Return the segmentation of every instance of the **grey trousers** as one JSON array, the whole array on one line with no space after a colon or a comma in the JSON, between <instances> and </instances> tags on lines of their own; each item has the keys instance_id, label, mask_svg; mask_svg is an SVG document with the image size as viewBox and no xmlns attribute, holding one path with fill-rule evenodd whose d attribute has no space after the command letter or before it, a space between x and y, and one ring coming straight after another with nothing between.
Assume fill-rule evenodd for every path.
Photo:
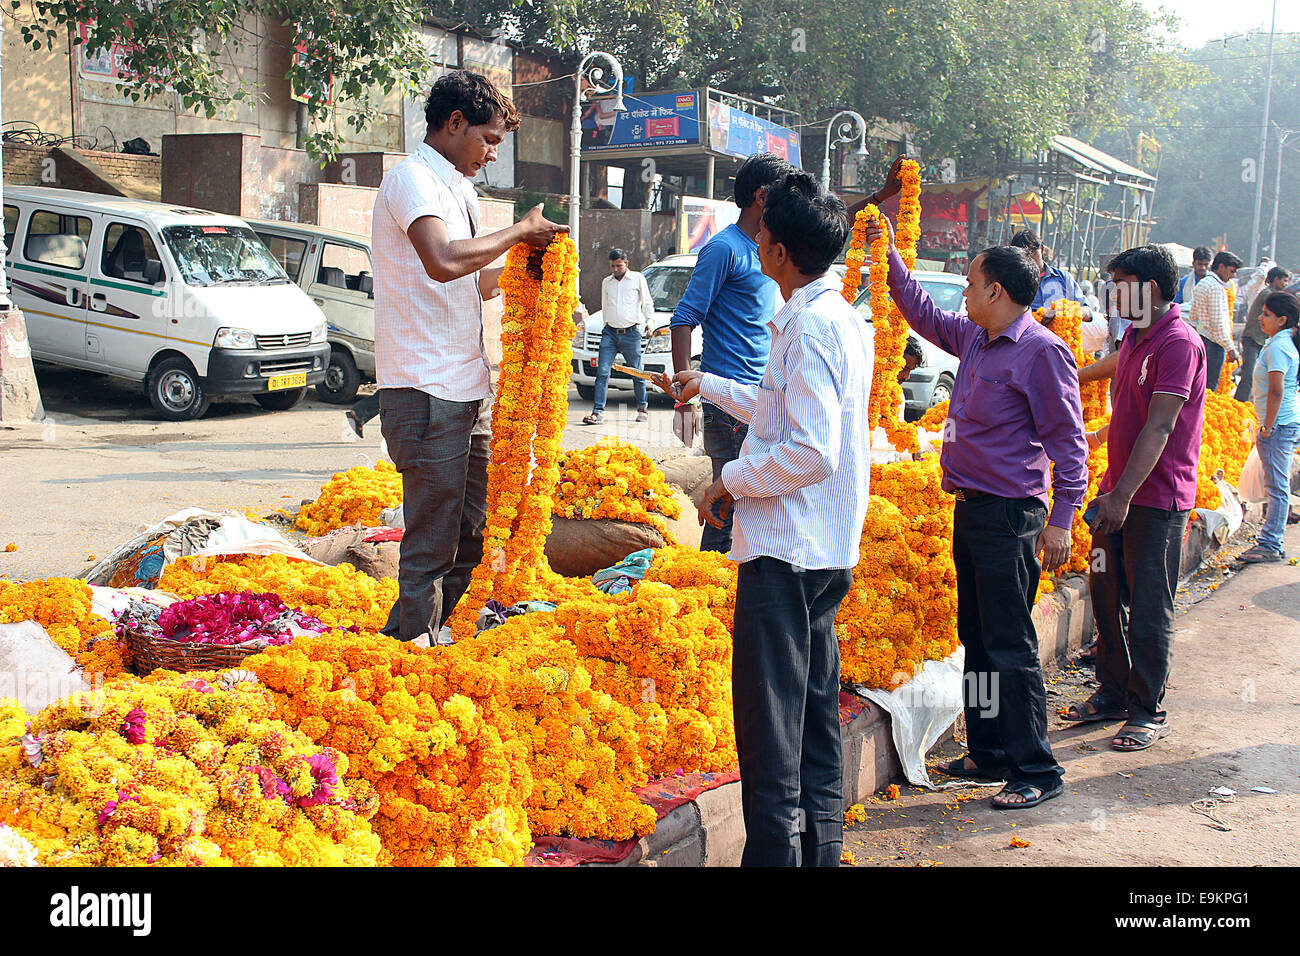
<instances>
[{"instance_id":1,"label":"grey trousers","mask_svg":"<svg viewBox=\"0 0 1300 956\"><path fill-rule=\"evenodd\" d=\"M399 596L382 633L408 642L427 632L434 638L469 585L470 576L481 560L486 512L487 468L489 457L491 400L464 402L446 401L415 389L380 389L381 427L388 452L403 481L405 532L400 547Z\"/></svg>"}]
</instances>

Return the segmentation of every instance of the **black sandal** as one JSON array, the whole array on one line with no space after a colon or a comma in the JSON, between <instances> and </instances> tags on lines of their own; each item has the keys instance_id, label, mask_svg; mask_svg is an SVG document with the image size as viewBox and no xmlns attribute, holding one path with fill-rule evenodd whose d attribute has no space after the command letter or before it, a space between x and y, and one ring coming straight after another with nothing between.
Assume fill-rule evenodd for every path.
<instances>
[{"instance_id":1,"label":"black sandal","mask_svg":"<svg viewBox=\"0 0 1300 956\"><path fill-rule=\"evenodd\" d=\"M1117 720L1124 720L1128 718L1128 711L1112 705L1103 697L1099 694L1095 694L1079 705L1070 705L1069 710L1075 715L1067 714L1063 718L1066 722L1078 724L1102 721ZM1099 703L1107 704L1104 708L1098 706Z\"/></svg>"},{"instance_id":2,"label":"black sandal","mask_svg":"<svg viewBox=\"0 0 1300 956\"><path fill-rule=\"evenodd\" d=\"M351 429L358 438L364 438L363 429L364 431L364 424L352 409L344 413Z\"/></svg>"},{"instance_id":3,"label":"black sandal","mask_svg":"<svg viewBox=\"0 0 1300 956\"><path fill-rule=\"evenodd\" d=\"M1144 721L1129 721L1117 732L1112 740L1111 745L1113 750L1123 752L1134 752L1150 748L1156 741L1168 735L1172 731L1167 720L1159 723ZM1126 739L1135 742L1125 746L1117 742Z\"/></svg>"},{"instance_id":4,"label":"black sandal","mask_svg":"<svg viewBox=\"0 0 1300 956\"><path fill-rule=\"evenodd\" d=\"M949 762L938 764L935 769L947 776L962 779L1001 781L1006 779L1006 774L999 770L983 770L977 767L972 770L965 769L966 762L971 759L968 754Z\"/></svg>"},{"instance_id":5,"label":"black sandal","mask_svg":"<svg viewBox=\"0 0 1300 956\"><path fill-rule=\"evenodd\" d=\"M1054 786L1045 789L1028 783L1008 783L999 794L994 796L991 801L992 808L1001 810L1024 809L1036 806L1063 793L1064 789L1063 781L1058 780ZM1005 793L1012 793L1026 798L1021 802L1014 803L998 802L998 797Z\"/></svg>"}]
</instances>

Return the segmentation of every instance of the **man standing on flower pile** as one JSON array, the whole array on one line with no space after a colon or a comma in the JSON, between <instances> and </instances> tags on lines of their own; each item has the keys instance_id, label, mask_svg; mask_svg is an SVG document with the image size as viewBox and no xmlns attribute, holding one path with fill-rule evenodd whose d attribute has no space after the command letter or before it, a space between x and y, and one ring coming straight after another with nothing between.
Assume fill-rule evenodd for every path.
<instances>
[{"instance_id":1,"label":"man standing on flower pile","mask_svg":"<svg viewBox=\"0 0 1300 956\"><path fill-rule=\"evenodd\" d=\"M943 488L956 496L953 549L958 585L958 635L965 648L966 715L969 754L941 768L950 775L1009 781L991 804L998 809L1030 808L1063 792L1062 772L1047 739L1046 697L1031 612L1042 567L1055 571L1069 558L1073 517L1087 488L1087 455L1076 366L1070 347L1027 312L1039 286L1039 267L1023 249L1007 246L988 248L972 261L964 294L967 315L940 310L908 270L890 238L888 283L893 300L913 330L960 359L942 450ZM866 233L869 241L890 227L883 215ZM1048 487L1054 492L1049 516Z\"/></svg>"},{"instance_id":2,"label":"man standing on flower pile","mask_svg":"<svg viewBox=\"0 0 1300 956\"><path fill-rule=\"evenodd\" d=\"M1113 414L1107 433L1108 469L1102 479L1092 526L1094 551L1088 580L1098 629L1096 672L1100 687L1085 703L1071 707L1066 718L1077 723L1128 718L1111 743L1116 751L1144 750L1170 731L1162 705L1172 653L1174 604L1184 531L1195 500L1207 377L1205 348L1196 332L1180 319L1180 308L1171 302L1177 291L1177 267L1164 246L1149 245L1124 251L1109 263L1114 283L1113 308L1130 323L1114 362Z\"/></svg>"},{"instance_id":3,"label":"man standing on flower pile","mask_svg":"<svg viewBox=\"0 0 1300 956\"><path fill-rule=\"evenodd\" d=\"M753 384L695 371L677 371L676 388L662 375L659 385L683 402L698 395L750 427L737 459L726 464L699 504L700 521L717 530L735 508L733 559L740 564L735 608L732 669L735 726L746 837L742 865L839 866L842 841L842 760L839 714L840 662L833 624L856 565L869 496L870 430L867 421L873 362L870 328L841 296L841 280L828 270L851 232L844 202L822 190L808 172L792 172L768 190L756 246L764 274L777 284L786 304L768 320L772 350L760 383Z\"/></svg>"},{"instance_id":4,"label":"man standing on flower pile","mask_svg":"<svg viewBox=\"0 0 1300 956\"><path fill-rule=\"evenodd\" d=\"M482 299L497 295L500 270L486 267L519 241L544 248L557 233L568 229L543 219L540 204L512 227L479 236L479 204L471 179L496 158L500 142L520 124L514 104L483 76L467 71L453 71L436 80L426 103L427 135L412 154L384 176L375 201L372 231L375 266L375 352L383 435L390 455L403 480L405 533L400 547L399 594L383 633L408 641L437 632L465 590L483 551L492 386L483 340Z\"/></svg>"}]
</instances>

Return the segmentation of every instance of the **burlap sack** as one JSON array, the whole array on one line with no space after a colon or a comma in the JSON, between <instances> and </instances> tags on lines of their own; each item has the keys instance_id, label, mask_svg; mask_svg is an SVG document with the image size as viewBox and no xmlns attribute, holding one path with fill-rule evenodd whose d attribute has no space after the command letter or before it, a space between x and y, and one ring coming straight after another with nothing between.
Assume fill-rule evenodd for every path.
<instances>
[{"instance_id":1,"label":"burlap sack","mask_svg":"<svg viewBox=\"0 0 1300 956\"><path fill-rule=\"evenodd\" d=\"M305 553L326 565L333 566L346 562L354 562L350 551L353 547L361 544L364 538L374 533L376 529L359 526L339 529L326 535L301 541L300 546Z\"/></svg>"},{"instance_id":2,"label":"burlap sack","mask_svg":"<svg viewBox=\"0 0 1300 956\"><path fill-rule=\"evenodd\" d=\"M668 484L680 489L697 505L712 482L712 461L706 456L677 456L657 462Z\"/></svg>"},{"instance_id":3,"label":"burlap sack","mask_svg":"<svg viewBox=\"0 0 1300 956\"><path fill-rule=\"evenodd\" d=\"M631 553L644 548L661 548L666 543L658 531L651 526L604 519L569 519L555 516L552 531L545 543L545 554L552 569L562 575L572 577L588 577L598 571L616 564Z\"/></svg>"},{"instance_id":4,"label":"burlap sack","mask_svg":"<svg viewBox=\"0 0 1300 956\"><path fill-rule=\"evenodd\" d=\"M375 579L390 578L396 579L398 575L400 552L400 541L370 542L359 541L349 549L347 560L359 570Z\"/></svg>"}]
</instances>

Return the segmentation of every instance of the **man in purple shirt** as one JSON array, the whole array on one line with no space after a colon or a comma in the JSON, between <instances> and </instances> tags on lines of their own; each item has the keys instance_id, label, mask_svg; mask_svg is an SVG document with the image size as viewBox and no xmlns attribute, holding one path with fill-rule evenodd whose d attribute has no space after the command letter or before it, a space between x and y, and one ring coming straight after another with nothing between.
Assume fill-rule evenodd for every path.
<instances>
[{"instance_id":1,"label":"man in purple shirt","mask_svg":"<svg viewBox=\"0 0 1300 956\"><path fill-rule=\"evenodd\" d=\"M1039 270L1023 249L1007 246L987 249L971 262L965 294L967 315L940 310L907 270L890 236L889 288L895 303L913 330L960 360L941 452L944 488L956 496L953 549L958 585L958 635L965 649L966 716L969 754L940 769L951 775L1008 781L991 803L997 809L1029 808L1063 792L1062 773L1047 739L1046 697L1031 613L1042 565L1053 570L1065 563L1070 553L1072 520L1087 486L1087 456L1076 367L1069 347L1027 312L1039 285ZM869 239L890 227L884 216L868 232ZM976 697L997 704L977 706Z\"/></svg>"},{"instance_id":2,"label":"man in purple shirt","mask_svg":"<svg viewBox=\"0 0 1300 956\"><path fill-rule=\"evenodd\" d=\"M1125 251L1110 262L1117 294L1113 300L1122 317L1133 321L1116 354L1112 417L1107 437L1108 469L1102 480L1092 525L1094 551L1089 583L1098 630L1096 670L1100 687L1085 703L1072 707L1066 718L1078 722L1128 718L1111 742L1114 750L1145 750L1170 731L1162 704L1171 661L1174 603L1184 530L1196 497L1198 463L1207 379L1207 356L1200 335L1180 318L1179 306L1171 302L1177 291L1177 266L1163 246L1150 245Z\"/></svg>"}]
</instances>

